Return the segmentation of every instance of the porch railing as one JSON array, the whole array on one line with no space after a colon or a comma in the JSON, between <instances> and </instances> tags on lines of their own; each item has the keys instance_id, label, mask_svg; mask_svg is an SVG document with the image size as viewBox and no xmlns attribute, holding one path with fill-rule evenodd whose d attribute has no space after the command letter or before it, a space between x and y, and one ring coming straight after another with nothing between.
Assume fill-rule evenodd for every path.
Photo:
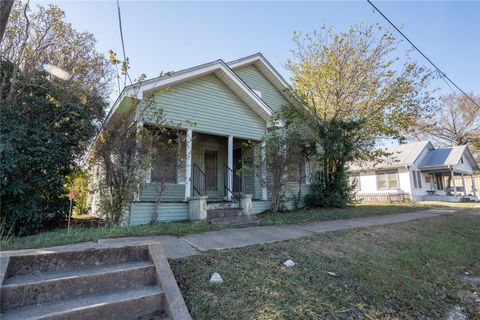
<instances>
[{"instance_id":1,"label":"porch railing","mask_svg":"<svg viewBox=\"0 0 480 320\"><path fill-rule=\"evenodd\" d=\"M241 176L237 175L232 169L225 164L223 165L224 171L224 189L225 195L232 194L232 195L238 202L240 205L241 193L242 185ZM233 179L232 184L231 182L232 189L230 189L229 184L230 177L234 178Z\"/></svg>"},{"instance_id":2,"label":"porch railing","mask_svg":"<svg viewBox=\"0 0 480 320\"><path fill-rule=\"evenodd\" d=\"M193 163L192 178L192 184L194 193L198 194L200 196L205 196L206 194L205 181L205 173L197 164Z\"/></svg>"}]
</instances>

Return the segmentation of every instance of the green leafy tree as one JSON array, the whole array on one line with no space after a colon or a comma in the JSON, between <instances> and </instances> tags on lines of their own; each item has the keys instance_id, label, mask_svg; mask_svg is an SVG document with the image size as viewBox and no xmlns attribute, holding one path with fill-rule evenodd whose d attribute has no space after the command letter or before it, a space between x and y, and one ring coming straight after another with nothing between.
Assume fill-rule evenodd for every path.
<instances>
[{"instance_id":1,"label":"green leafy tree","mask_svg":"<svg viewBox=\"0 0 480 320\"><path fill-rule=\"evenodd\" d=\"M362 145L356 138L357 131L364 125L362 122L354 121L345 121L329 120L325 122L316 122L315 125L317 136L317 147L315 159L320 166L314 175L311 190L305 199L308 206L319 207L342 207L351 202L351 194L352 190L348 179L347 168L347 164L356 159L362 151L373 146Z\"/></svg>"},{"instance_id":2,"label":"green leafy tree","mask_svg":"<svg viewBox=\"0 0 480 320\"><path fill-rule=\"evenodd\" d=\"M0 115L1 119L0 154L0 176L1 226L18 234L30 233L64 218L68 210L65 186L67 177L78 164L90 140L95 134L104 115L105 99L110 92L109 81L112 74L112 68L104 57L95 50L95 40L91 34L78 32L68 23L64 21L64 14L56 5L38 6L33 11L28 2L16 1L12 10L0 48ZM41 66L45 63L52 64L68 72L70 76L66 82L44 73Z\"/></svg>"},{"instance_id":3,"label":"green leafy tree","mask_svg":"<svg viewBox=\"0 0 480 320\"><path fill-rule=\"evenodd\" d=\"M46 226L47 221L55 222L63 218L68 211L68 201L65 197L65 188L66 176L71 173L71 168L75 166L79 154L82 154L97 128L94 123L95 117L89 110L88 105L83 104L76 95L62 86L46 79L45 74L38 73L29 85L24 86L24 94L14 101L2 103L0 113L1 132L0 137L0 190L2 227L9 229L16 233L28 233ZM9 63L2 62L2 71L14 68ZM1 76L7 76L4 71Z\"/></svg>"},{"instance_id":4,"label":"green leafy tree","mask_svg":"<svg viewBox=\"0 0 480 320\"><path fill-rule=\"evenodd\" d=\"M96 41L92 34L75 30L71 24L65 21L65 14L59 7L53 4L33 6L27 1L16 0L10 15L3 40L0 46L0 57L12 64L13 68L10 79L3 78L0 84L0 89L3 93L8 88L8 92L1 96L2 100L12 101L23 96L31 78L36 76L42 64L51 64L68 72L71 78L68 82L68 87L82 103L89 106L99 119L103 116L103 105L88 104L87 101L95 100L98 96L107 98L111 92L111 81L113 77L113 68L106 57L98 52L95 47Z\"/></svg>"},{"instance_id":5,"label":"green leafy tree","mask_svg":"<svg viewBox=\"0 0 480 320\"><path fill-rule=\"evenodd\" d=\"M361 121L364 125L357 130L356 139L370 139L374 141L385 137L403 140L405 133L415 126L418 120L431 114L435 106L433 98L427 88L432 77L431 72L411 61L401 64L395 54L398 42L392 34L378 26L366 27L360 24L352 26L347 32L334 33L331 28L304 35L297 33L293 36L296 48L293 52L293 58L287 61L287 69L292 72L293 91L311 111L311 115L321 122L336 121ZM369 150L365 150L364 155L368 155Z\"/></svg>"},{"instance_id":6,"label":"green leafy tree","mask_svg":"<svg viewBox=\"0 0 480 320\"><path fill-rule=\"evenodd\" d=\"M91 178L89 173L83 169L79 167L73 166L70 173L66 178L66 183L65 187L68 191L73 187L75 196L74 200L73 213L80 215L88 213L88 205L89 185Z\"/></svg>"}]
</instances>

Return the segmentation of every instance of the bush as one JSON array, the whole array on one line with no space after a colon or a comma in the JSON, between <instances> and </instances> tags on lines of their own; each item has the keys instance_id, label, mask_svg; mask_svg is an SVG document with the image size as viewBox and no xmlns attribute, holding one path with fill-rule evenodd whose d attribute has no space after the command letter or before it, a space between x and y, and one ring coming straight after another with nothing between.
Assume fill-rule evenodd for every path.
<instances>
[{"instance_id":1,"label":"bush","mask_svg":"<svg viewBox=\"0 0 480 320\"><path fill-rule=\"evenodd\" d=\"M351 203L351 188L348 181L348 176L344 173L340 174L340 177L334 180L334 183L326 183L322 172L316 172L313 182L311 186L310 193L305 196L305 204L310 207L343 207L350 203Z\"/></svg>"}]
</instances>

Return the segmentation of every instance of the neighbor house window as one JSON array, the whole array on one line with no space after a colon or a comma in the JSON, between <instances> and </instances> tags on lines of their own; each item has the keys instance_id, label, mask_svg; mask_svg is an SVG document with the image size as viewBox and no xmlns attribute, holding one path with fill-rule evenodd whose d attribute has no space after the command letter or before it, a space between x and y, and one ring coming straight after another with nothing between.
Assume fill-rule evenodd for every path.
<instances>
[{"instance_id":1,"label":"neighbor house window","mask_svg":"<svg viewBox=\"0 0 480 320\"><path fill-rule=\"evenodd\" d=\"M357 174L350 174L350 184L353 188L353 189L358 191L361 190L360 174L356 173Z\"/></svg>"},{"instance_id":2,"label":"neighbor house window","mask_svg":"<svg viewBox=\"0 0 480 320\"><path fill-rule=\"evenodd\" d=\"M398 178L398 170L384 170L376 172L377 188L379 190L389 190L398 189L399 185Z\"/></svg>"},{"instance_id":3,"label":"neighbor house window","mask_svg":"<svg viewBox=\"0 0 480 320\"><path fill-rule=\"evenodd\" d=\"M417 178L418 188L420 188L421 190L422 186L421 173L420 171L415 172L417 173Z\"/></svg>"}]
</instances>

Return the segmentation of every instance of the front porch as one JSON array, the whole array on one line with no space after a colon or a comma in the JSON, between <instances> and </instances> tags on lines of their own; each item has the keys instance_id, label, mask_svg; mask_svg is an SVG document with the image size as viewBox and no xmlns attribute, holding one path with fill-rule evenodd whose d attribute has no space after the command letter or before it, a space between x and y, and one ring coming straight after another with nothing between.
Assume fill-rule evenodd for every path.
<instances>
[{"instance_id":1,"label":"front porch","mask_svg":"<svg viewBox=\"0 0 480 320\"><path fill-rule=\"evenodd\" d=\"M462 202L478 201L478 192L476 178L473 176L473 172L467 172L457 169L454 167L446 167L442 168L421 170L427 184L427 189L421 200L430 201Z\"/></svg>"},{"instance_id":2,"label":"front porch","mask_svg":"<svg viewBox=\"0 0 480 320\"><path fill-rule=\"evenodd\" d=\"M191 130L185 130L186 140L179 147L178 160L179 164L173 172L166 173L170 180L166 183L165 190L156 213L159 221L186 220L209 220L223 216L229 216L248 215L265 210L269 202L266 198L266 191L259 184L255 174L254 146L256 142L239 137L208 134ZM154 166L151 171L146 173L145 183L142 191L131 204L129 224L136 224L149 223L155 213L155 204L158 194L158 175L154 174Z\"/></svg>"}]
</instances>

